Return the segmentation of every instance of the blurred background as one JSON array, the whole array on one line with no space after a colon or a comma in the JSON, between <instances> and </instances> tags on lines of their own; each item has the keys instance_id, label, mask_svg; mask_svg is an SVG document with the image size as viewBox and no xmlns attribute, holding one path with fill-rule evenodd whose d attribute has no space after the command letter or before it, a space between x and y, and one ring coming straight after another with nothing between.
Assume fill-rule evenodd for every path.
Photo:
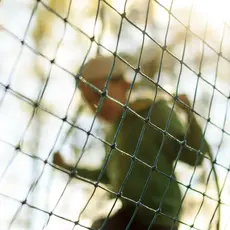
<instances>
[{"instance_id":1,"label":"blurred background","mask_svg":"<svg viewBox=\"0 0 230 230\"><path fill-rule=\"evenodd\" d=\"M104 138L104 125L90 112L82 98L78 86L78 79L82 65L96 55L114 53L134 57L133 67L137 68L140 52L155 64L151 78L169 92L187 93L194 106L197 118L205 131L205 136L211 145L221 191L222 210L221 229L229 229L230 191L229 169L230 163L229 151L230 147L230 110L229 106L230 86L230 2L225 0L108 0L0 0L0 7L0 215L0 229L31 229L35 230L40 229L86 229L98 217L106 216L116 200L109 200L107 191L99 186L96 190L94 185L80 178L72 178L65 171L54 165L52 161L54 152L59 151L67 162L83 167L100 168L105 152L102 141ZM180 162L176 168L177 179L183 184L179 186L184 194L187 189L183 206L184 210L179 229L206 229L215 213L218 197L211 163L209 159L204 160L205 173L198 168L196 170ZM185 188L192 176L192 190ZM133 79L135 72L130 69L129 78ZM117 202L113 210L118 210L121 204ZM86 135L89 129L93 135ZM212 225L215 230L215 216Z\"/></svg>"}]
</instances>

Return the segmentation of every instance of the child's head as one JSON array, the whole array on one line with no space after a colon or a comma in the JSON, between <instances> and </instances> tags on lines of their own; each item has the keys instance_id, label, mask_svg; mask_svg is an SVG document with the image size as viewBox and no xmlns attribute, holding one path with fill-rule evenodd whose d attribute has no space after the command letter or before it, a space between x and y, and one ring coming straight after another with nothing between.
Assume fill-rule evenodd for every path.
<instances>
[{"instance_id":1,"label":"child's head","mask_svg":"<svg viewBox=\"0 0 230 230\"><path fill-rule=\"evenodd\" d=\"M96 87L101 90L103 90L107 79L111 71L113 64L113 58L111 57L105 58L107 57L98 57L100 58L93 59L89 62L83 67L82 75L84 79L88 81ZM107 89L108 95L120 103L125 104L127 91L129 88L130 84L126 82L123 78L124 72L124 64L120 61L116 61L111 76L110 80L109 80ZM109 122L113 122L117 120L121 115L123 110L122 106L115 102L110 99L106 96L103 101L101 109L99 111L99 117ZM82 82L80 84L80 89L84 98L88 103L90 107L93 111L96 111L96 107L99 106L100 98L102 97L100 93L96 91L86 83Z\"/></svg>"}]
</instances>

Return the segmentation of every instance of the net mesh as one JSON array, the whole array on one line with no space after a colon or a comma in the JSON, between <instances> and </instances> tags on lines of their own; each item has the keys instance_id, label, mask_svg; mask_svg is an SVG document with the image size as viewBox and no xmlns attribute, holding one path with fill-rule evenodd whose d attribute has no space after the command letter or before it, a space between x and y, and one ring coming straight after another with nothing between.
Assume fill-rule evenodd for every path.
<instances>
[{"instance_id":1,"label":"net mesh","mask_svg":"<svg viewBox=\"0 0 230 230\"><path fill-rule=\"evenodd\" d=\"M0 144L1 148L0 193L0 208L5 211L0 214L0 229L90 229L91 223L101 215L105 218L102 229L106 226L110 216L121 207L120 198L130 200L136 207L126 229L132 224L140 206L144 206L153 212L153 217L149 227L153 225L159 215L163 215L172 220L171 230L178 221L180 229L215 229L218 221L218 207L222 209L221 216L220 229L229 229L228 215L229 205L229 160L228 155L229 131L229 64L230 60L229 37L229 19L223 18L227 2L222 1L220 5L214 1L210 2L169 0L165 1L148 0L118 1L39 0L27 1L2 0L0 7L1 60L0 67ZM128 172L119 192L115 192L101 182L110 158L103 161L105 155L104 144L110 147L110 154L116 147L116 140L127 111L135 113L129 106L129 100L132 94L132 90L137 81L146 81L151 85L162 90L174 99L173 109L177 99L171 92L188 94L192 102L190 110L203 126L203 137L207 138L212 148L213 157L204 156L205 173L197 166L189 167L178 161L182 147L175 161L173 170L178 178L166 175L158 169L153 168L159 173L169 178L169 183L162 197L162 202L173 179L178 183L183 194L181 206L184 210L181 216L172 217L161 211L161 202L158 210L147 207L141 202L151 176L151 169L143 189L143 193L138 202L123 196L122 192L132 170L135 161L142 161L136 156L148 122L143 125ZM88 108L80 93L79 82L83 65L97 54L110 54L122 61L129 67L132 83L122 117L112 143L107 142L104 135L105 129L97 117L105 99L109 97L106 92L112 74L107 79L104 90L100 91L101 97L95 114L88 113ZM94 182L78 174L79 168L100 168ZM73 165L74 170L68 170L53 162L53 154L59 152L65 160ZM149 65L154 67L154 76L142 69L142 58L150 52L154 54ZM186 142L181 142L167 132L172 113L170 113L166 130L160 130L164 135L176 140L183 146ZM216 171L220 190L218 195L215 185ZM136 60L132 63L125 53L135 56ZM85 83L99 90L84 79ZM199 155L200 150L192 150ZM113 199L108 199L109 194Z\"/></svg>"}]
</instances>

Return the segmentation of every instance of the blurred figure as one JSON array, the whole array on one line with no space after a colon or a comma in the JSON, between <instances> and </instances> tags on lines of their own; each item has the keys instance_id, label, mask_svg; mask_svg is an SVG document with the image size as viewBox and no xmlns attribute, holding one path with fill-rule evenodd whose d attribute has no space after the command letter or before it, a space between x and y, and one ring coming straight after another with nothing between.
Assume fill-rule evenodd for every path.
<instances>
[{"instance_id":1,"label":"blurred figure","mask_svg":"<svg viewBox=\"0 0 230 230\"><path fill-rule=\"evenodd\" d=\"M138 98L129 104L129 109L125 108L127 97L131 84L124 79L126 64L116 58L114 63L114 57L106 57L100 56L89 61L84 67L82 73L83 79L80 85L80 89L84 98L89 105L92 111L97 112L100 119L110 124L110 128L107 130L106 139L111 145L106 145L107 152L106 159L109 159L106 168L106 172L104 176L108 180L111 190L117 193L122 202L122 208L113 216L108 219L103 229L107 230L118 229L125 229L132 217L137 203L138 203L138 211L129 229L154 229L158 230L177 229L182 199L180 190L174 174L174 169L173 164L176 159L181 160L192 166L201 164L203 157L189 148L200 149L203 153L211 151L208 144L204 139L202 145L202 131L195 118L189 109L190 105L188 98L184 94L178 97L174 107L173 108L174 99L158 89L156 89L157 96L155 101L151 98ZM103 224L105 219L101 219L93 223L92 228L99 229ZM108 83L107 94L103 93L106 80L111 73L111 78ZM97 88L95 89L83 80L85 79ZM95 175L91 179L96 180ZM126 113L122 119L123 112Z\"/></svg>"}]
</instances>

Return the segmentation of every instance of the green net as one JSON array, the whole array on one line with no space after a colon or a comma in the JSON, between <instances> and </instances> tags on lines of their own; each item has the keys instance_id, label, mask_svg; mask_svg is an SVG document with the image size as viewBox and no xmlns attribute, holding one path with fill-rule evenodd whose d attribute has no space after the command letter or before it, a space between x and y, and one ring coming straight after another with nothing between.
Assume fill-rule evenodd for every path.
<instances>
[{"instance_id":1,"label":"green net","mask_svg":"<svg viewBox=\"0 0 230 230\"><path fill-rule=\"evenodd\" d=\"M77 0L1 0L0 5L0 53L1 57L0 72L0 209L0 229L107 229L112 220L120 210L129 210L128 218L123 213L117 220L125 219L125 229L157 229L157 225L165 225L167 229L229 229L229 167L230 163L228 155L229 143L229 84L230 64L228 2L188 0L116 0L81 1ZM99 55L112 57L113 61L102 88L97 87L83 75L85 64ZM125 76L130 85L124 104L109 94L109 88L113 81L113 74L117 68L117 62L125 69ZM100 120L100 114L107 101L115 103L122 108L122 114L113 126L113 131L108 135L112 125ZM93 113L80 91L79 84L85 85L100 96ZM194 119L199 123L201 134L196 144L190 142L194 133ZM163 108L159 107L162 97L171 101L170 106ZM189 118L182 134L175 132L188 116ZM143 154L143 148L147 153L151 149L156 153L153 160ZM106 67L102 65L89 70L96 75ZM164 162L164 154L170 155L170 164ZM177 120L174 113L180 106L184 112L179 112ZM191 160L183 160L185 152L191 155ZM126 167L123 178L115 177ZM187 94L189 102L183 101L180 96ZM153 116L158 107L161 112L159 116ZM146 135L152 136L152 141L147 141ZM171 206L175 206L174 214L169 210ZM91 226L96 223L100 225L96 228ZM107 168L114 170L110 175ZM161 191L156 200L157 190ZM155 141L159 143L155 150Z\"/></svg>"}]
</instances>

